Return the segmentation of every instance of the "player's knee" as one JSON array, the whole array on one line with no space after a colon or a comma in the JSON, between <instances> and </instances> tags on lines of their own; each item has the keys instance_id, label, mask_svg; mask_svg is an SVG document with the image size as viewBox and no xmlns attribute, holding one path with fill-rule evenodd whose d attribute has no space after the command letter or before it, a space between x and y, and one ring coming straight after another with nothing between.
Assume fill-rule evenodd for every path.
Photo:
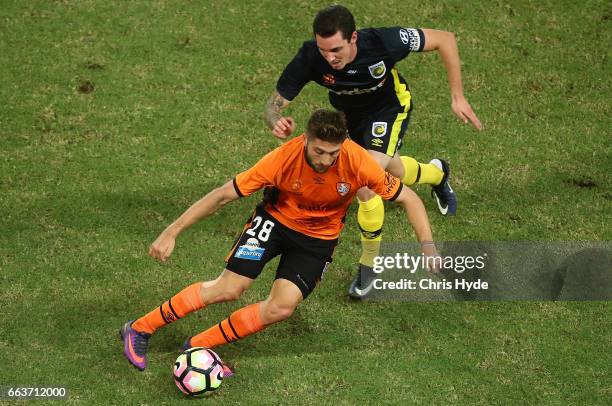
<instances>
[{"instance_id":1,"label":"player's knee","mask_svg":"<svg viewBox=\"0 0 612 406\"><path fill-rule=\"evenodd\" d=\"M207 305L217 303L232 301L238 300L241 296L245 290L243 287L237 286L222 286L216 285L208 288L203 288L201 292L203 303Z\"/></svg>"},{"instance_id":2,"label":"player's knee","mask_svg":"<svg viewBox=\"0 0 612 406\"><path fill-rule=\"evenodd\" d=\"M375 197L376 193L366 187L361 187L357 192L357 196L360 201L364 202L369 200Z\"/></svg>"},{"instance_id":3,"label":"player's knee","mask_svg":"<svg viewBox=\"0 0 612 406\"><path fill-rule=\"evenodd\" d=\"M228 288L225 292L225 301L233 301L238 300L241 296L245 290L241 287L231 287L233 288Z\"/></svg>"},{"instance_id":4,"label":"player's knee","mask_svg":"<svg viewBox=\"0 0 612 406\"><path fill-rule=\"evenodd\" d=\"M403 164L402 166L401 160L398 159L399 163L392 162L386 169L386 170L394 176L400 179L403 179L405 174L405 170Z\"/></svg>"},{"instance_id":5,"label":"player's knee","mask_svg":"<svg viewBox=\"0 0 612 406\"><path fill-rule=\"evenodd\" d=\"M283 305L276 303L272 302L268 302L265 306L262 307L262 318L266 324L274 323L288 319L293 313L295 309L295 306L291 306Z\"/></svg>"},{"instance_id":6,"label":"player's knee","mask_svg":"<svg viewBox=\"0 0 612 406\"><path fill-rule=\"evenodd\" d=\"M364 202L360 201L357 218L359 227L362 235L365 239L375 239L379 237L381 233L384 221L384 205L381 198L376 195L371 199Z\"/></svg>"}]
</instances>

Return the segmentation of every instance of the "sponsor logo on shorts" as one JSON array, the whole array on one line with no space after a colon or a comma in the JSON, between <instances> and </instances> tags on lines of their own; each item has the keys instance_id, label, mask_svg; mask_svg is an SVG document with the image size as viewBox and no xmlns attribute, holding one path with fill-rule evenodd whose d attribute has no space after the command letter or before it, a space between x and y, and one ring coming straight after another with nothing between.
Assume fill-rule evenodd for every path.
<instances>
[{"instance_id":1,"label":"sponsor logo on shorts","mask_svg":"<svg viewBox=\"0 0 612 406\"><path fill-rule=\"evenodd\" d=\"M234 256L236 258L257 261L261 260L266 249L259 247L259 241L255 238L249 238L245 244L238 247Z\"/></svg>"},{"instance_id":2,"label":"sponsor logo on shorts","mask_svg":"<svg viewBox=\"0 0 612 406\"><path fill-rule=\"evenodd\" d=\"M386 72L386 67L384 61L381 61L377 63L369 66L368 67L370 73L373 78L378 79L384 76Z\"/></svg>"},{"instance_id":3,"label":"sponsor logo on shorts","mask_svg":"<svg viewBox=\"0 0 612 406\"><path fill-rule=\"evenodd\" d=\"M350 183L342 182L338 182L337 185L337 191L340 196L344 196L349 193L350 189L351 189L351 185Z\"/></svg>"},{"instance_id":4,"label":"sponsor logo on shorts","mask_svg":"<svg viewBox=\"0 0 612 406\"><path fill-rule=\"evenodd\" d=\"M372 130L371 132L374 137L382 137L386 134L387 130L387 123L385 122L374 122L372 125Z\"/></svg>"}]
</instances>

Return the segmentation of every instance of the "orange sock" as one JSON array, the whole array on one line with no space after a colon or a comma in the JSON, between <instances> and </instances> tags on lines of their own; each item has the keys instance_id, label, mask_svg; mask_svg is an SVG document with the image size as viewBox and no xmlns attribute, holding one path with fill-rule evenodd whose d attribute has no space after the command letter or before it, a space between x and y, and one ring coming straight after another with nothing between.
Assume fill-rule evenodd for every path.
<instances>
[{"instance_id":1,"label":"orange sock","mask_svg":"<svg viewBox=\"0 0 612 406\"><path fill-rule=\"evenodd\" d=\"M233 313L226 319L205 331L191 338L191 345L200 347L213 348L219 345L230 343L248 336L264 329L265 327L261 320L260 313L260 303L255 303L240 309Z\"/></svg>"},{"instance_id":2,"label":"orange sock","mask_svg":"<svg viewBox=\"0 0 612 406\"><path fill-rule=\"evenodd\" d=\"M204 307L200 292L202 283L198 282L191 285L184 289L167 301L149 313L135 321L132 326L136 331L143 332L150 334L154 333L159 328L175 321L194 311L198 310Z\"/></svg>"}]
</instances>

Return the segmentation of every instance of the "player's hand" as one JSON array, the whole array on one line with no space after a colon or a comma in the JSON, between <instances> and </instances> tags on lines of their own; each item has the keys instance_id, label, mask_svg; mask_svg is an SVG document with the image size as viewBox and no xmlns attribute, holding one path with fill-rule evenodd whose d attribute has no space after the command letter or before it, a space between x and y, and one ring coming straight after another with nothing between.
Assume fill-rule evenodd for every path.
<instances>
[{"instance_id":1,"label":"player's hand","mask_svg":"<svg viewBox=\"0 0 612 406\"><path fill-rule=\"evenodd\" d=\"M454 113L460 120L466 124L469 122L478 130L482 130L482 126L481 123L476 115L473 111L470 105L465 98L466 97L461 96L453 99L451 106Z\"/></svg>"},{"instance_id":2,"label":"player's hand","mask_svg":"<svg viewBox=\"0 0 612 406\"><path fill-rule=\"evenodd\" d=\"M285 139L293 133L296 128L295 121L290 117L281 117L275 124L272 130L274 136L280 139Z\"/></svg>"},{"instance_id":3,"label":"player's hand","mask_svg":"<svg viewBox=\"0 0 612 406\"><path fill-rule=\"evenodd\" d=\"M434 243L432 242L421 243L421 248L424 256L426 269L429 272L436 274L440 273L441 269L440 268L442 264L442 259L438 253Z\"/></svg>"},{"instance_id":4,"label":"player's hand","mask_svg":"<svg viewBox=\"0 0 612 406\"><path fill-rule=\"evenodd\" d=\"M158 260L162 262L165 262L167 258L171 255L174 249L175 245L175 238L171 236L166 235L166 233L162 233L151 245L149 249L149 255L153 258Z\"/></svg>"}]
</instances>

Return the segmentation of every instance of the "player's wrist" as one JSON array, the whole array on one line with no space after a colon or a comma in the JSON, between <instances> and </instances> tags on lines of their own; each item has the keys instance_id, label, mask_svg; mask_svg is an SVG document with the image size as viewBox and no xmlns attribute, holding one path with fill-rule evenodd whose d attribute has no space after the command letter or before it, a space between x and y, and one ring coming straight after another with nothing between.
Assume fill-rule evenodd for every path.
<instances>
[{"instance_id":1,"label":"player's wrist","mask_svg":"<svg viewBox=\"0 0 612 406\"><path fill-rule=\"evenodd\" d=\"M454 91L456 92L451 92L451 98L452 102L456 102L461 101L465 99L465 97L462 91Z\"/></svg>"},{"instance_id":2,"label":"player's wrist","mask_svg":"<svg viewBox=\"0 0 612 406\"><path fill-rule=\"evenodd\" d=\"M420 242L421 250L425 255L430 256L436 256L437 254L437 250L436 246L434 242L430 240L426 241L422 241Z\"/></svg>"},{"instance_id":3,"label":"player's wrist","mask_svg":"<svg viewBox=\"0 0 612 406\"><path fill-rule=\"evenodd\" d=\"M165 237L169 238L176 239L181 232L182 232L183 228L179 223L172 223L165 229L163 233Z\"/></svg>"},{"instance_id":4,"label":"player's wrist","mask_svg":"<svg viewBox=\"0 0 612 406\"><path fill-rule=\"evenodd\" d=\"M421 248L424 252L427 251L435 251L436 249L435 243L432 241L421 241L420 244Z\"/></svg>"}]
</instances>

